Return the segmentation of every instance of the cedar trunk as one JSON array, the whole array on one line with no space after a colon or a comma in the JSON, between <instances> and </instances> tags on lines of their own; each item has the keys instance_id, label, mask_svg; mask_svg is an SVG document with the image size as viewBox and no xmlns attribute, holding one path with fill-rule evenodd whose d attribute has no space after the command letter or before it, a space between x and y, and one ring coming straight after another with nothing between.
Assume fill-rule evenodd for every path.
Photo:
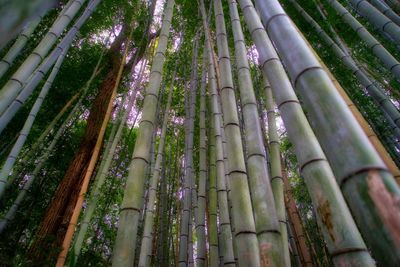
<instances>
[{"instance_id":1,"label":"cedar trunk","mask_svg":"<svg viewBox=\"0 0 400 267\"><path fill-rule=\"evenodd\" d=\"M107 75L92 106L88 120L87 127L79 149L68 168L54 195L54 197L47 210L45 216L40 225L36 233L36 238L30 249L30 259L34 265L43 265L45 261L52 258L52 255L56 256L59 248L63 239L79 194L83 179L85 174L96 143L101 126L105 116L108 103L109 103L116 76L116 69L112 68Z\"/></svg>"},{"instance_id":2,"label":"cedar trunk","mask_svg":"<svg viewBox=\"0 0 400 267\"><path fill-rule=\"evenodd\" d=\"M55 193L53 198L37 231L35 239L30 248L29 254L29 258L31 266L42 266L55 258L58 254L80 191L84 177L98 137L100 129L102 125L117 77L118 68L121 63L121 58L119 52L123 43L126 38L123 30L110 49L110 55L112 60L112 64L100 88L91 108L89 117L87 121L87 126L78 151L77 151Z\"/></svg>"}]
</instances>

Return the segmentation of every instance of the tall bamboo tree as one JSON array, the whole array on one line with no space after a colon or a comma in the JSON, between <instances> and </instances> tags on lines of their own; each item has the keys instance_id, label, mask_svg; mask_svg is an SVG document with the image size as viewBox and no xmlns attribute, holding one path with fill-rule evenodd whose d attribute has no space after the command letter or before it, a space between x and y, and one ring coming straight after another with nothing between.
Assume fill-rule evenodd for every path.
<instances>
[{"instance_id":1,"label":"tall bamboo tree","mask_svg":"<svg viewBox=\"0 0 400 267\"><path fill-rule=\"evenodd\" d=\"M80 254L82 246L89 224L97 206L101 191L101 189L104 183L108 173L111 166L112 160L118 144L120 141L122 136L123 130L126 124L129 114L131 110L135 105L137 97L137 90L141 82L147 61L148 60L144 59L141 64L138 76L138 80L136 80L132 93L128 102L128 105L125 111L121 112L122 115L114 125L110 135L109 147L106 148L104 152L104 162L102 159L102 166L101 164L94 180L95 182L93 191L91 195L81 223L81 227L79 228L73 249L74 249L74 253L75 261L76 262ZM115 130L115 136L113 133Z\"/></svg>"},{"instance_id":2,"label":"tall bamboo tree","mask_svg":"<svg viewBox=\"0 0 400 267\"><path fill-rule=\"evenodd\" d=\"M364 87L375 101L380 107L384 113L388 118L388 120L393 122L397 127L397 133L400 134L400 113L393 103L389 98L376 84L374 80L371 80L364 70L357 65L350 54L340 48L329 36L308 13L295 1L289 0L293 5L301 14L306 21L314 28L317 33L332 50L335 54L350 71L356 76L358 80Z\"/></svg>"},{"instance_id":3,"label":"tall bamboo tree","mask_svg":"<svg viewBox=\"0 0 400 267\"><path fill-rule=\"evenodd\" d=\"M399 45L400 43L400 27L389 18L383 14L370 3L368 1L360 0L351 0L349 1L354 9L365 18L374 26L378 29L385 34L389 36L389 40L393 42L394 44Z\"/></svg>"},{"instance_id":4,"label":"tall bamboo tree","mask_svg":"<svg viewBox=\"0 0 400 267\"><path fill-rule=\"evenodd\" d=\"M294 146L301 173L304 178L317 213L318 222L323 232L330 254L334 256L333 261L346 263L361 262L366 266L374 266L372 259L369 254L347 207L331 169L319 144L308 122L280 61L251 1L246 0L239 1L248 28L259 54L259 63L268 79L290 139Z\"/></svg>"},{"instance_id":5,"label":"tall bamboo tree","mask_svg":"<svg viewBox=\"0 0 400 267\"><path fill-rule=\"evenodd\" d=\"M400 26L400 16L395 13L383 0L371 0L370 3L382 13L390 19L399 26Z\"/></svg>"},{"instance_id":6,"label":"tall bamboo tree","mask_svg":"<svg viewBox=\"0 0 400 267\"><path fill-rule=\"evenodd\" d=\"M102 0L92 0L83 13L68 32L66 35L57 46L36 70L27 83L25 84L27 77L19 79L16 75L20 75L18 71L3 88L0 92L0 113L3 111L2 108L7 109L1 114L0 121L0 134L15 115L16 113L27 100L41 80L53 65L61 53L63 51L71 44L80 28L90 16L100 2ZM24 75L30 75L33 71L27 74L23 64L20 68L24 71ZM35 59L38 55L34 50L32 58ZM68 16L68 12L67 12L62 16ZM10 89L12 96L9 95ZM36 67L40 62L34 65Z\"/></svg>"},{"instance_id":7,"label":"tall bamboo tree","mask_svg":"<svg viewBox=\"0 0 400 267\"><path fill-rule=\"evenodd\" d=\"M216 24L216 30L220 77L220 90L222 109L224 128L227 144L226 144L228 160L228 168L229 180L232 196L232 202L233 220L235 224L235 239L238 261L238 266L260 266L261 262L254 219L245 163L242 143L240 131L231 69L231 65L222 4L220 0L214 0L214 8ZM241 196L240 198L235 196Z\"/></svg>"},{"instance_id":8,"label":"tall bamboo tree","mask_svg":"<svg viewBox=\"0 0 400 267\"><path fill-rule=\"evenodd\" d=\"M7 183L8 185L7 179L11 171L20 152L23 147L31 129L37 115L42 105L45 98L51 87L53 82L68 51L69 47L66 47L65 49L59 57L43 87L31 110L25 123L19 135L17 140L14 145L3 166L0 173L0 198L1 198L5 190Z\"/></svg>"},{"instance_id":9,"label":"tall bamboo tree","mask_svg":"<svg viewBox=\"0 0 400 267\"><path fill-rule=\"evenodd\" d=\"M185 160L182 197L183 205L181 216L181 220L179 248L179 266L189 266L190 255L193 248L191 241L192 233L192 221L194 204L192 191L194 175L193 168L193 157L194 135L194 127L197 84L197 66L198 50L199 43L198 39L199 37L197 31L195 38L192 55L191 70L191 75L189 89L186 94L185 101Z\"/></svg>"},{"instance_id":10,"label":"tall bamboo tree","mask_svg":"<svg viewBox=\"0 0 400 267\"><path fill-rule=\"evenodd\" d=\"M151 256L153 237L155 231L153 223L154 223L157 189L160 179L162 164L164 153L165 142L167 131L167 124L169 119L169 115L172 98L172 94L174 89L175 73L172 76L172 80L168 95L167 103L164 112L164 116L162 124L160 138L155 164L154 170L151 176L149 183L149 192L144 223L144 231L141 246L139 262L139 266L143 267L150 266L151 262ZM166 179L166 176L161 178Z\"/></svg>"},{"instance_id":11,"label":"tall bamboo tree","mask_svg":"<svg viewBox=\"0 0 400 267\"><path fill-rule=\"evenodd\" d=\"M393 202L400 194L400 189L375 150L334 86L329 77L318 62L278 2L274 0L267 3L260 1L256 1L264 25L271 37L284 62L288 67L288 72L306 107L313 126L335 174L337 181L344 195L363 236L378 262L396 266L400 261L400 236L396 235L397 231L395 225L400 219L400 210ZM334 114L334 120L326 120L324 116L330 116ZM370 228L379 229L372 234ZM365 218L372 218L366 221Z\"/></svg>"},{"instance_id":12,"label":"tall bamboo tree","mask_svg":"<svg viewBox=\"0 0 400 267\"><path fill-rule=\"evenodd\" d=\"M209 141L209 147L208 160L209 164L208 187L208 215L207 234L209 246L209 263L211 267L215 267L219 266L219 250L218 252L219 245L218 241L217 210L217 192L216 169L216 158L215 145L214 122L214 116L212 112L208 112L208 116L210 124L208 133ZM211 77L209 68L208 73L208 87L211 83L211 79L216 79Z\"/></svg>"},{"instance_id":13,"label":"tall bamboo tree","mask_svg":"<svg viewBox=\"0 0 400 267\"><path fill-rule=\"evenodd\" d=\"M0 78L3 76L13 63L15 59L20 53L25 46L31 36L40 22L42 18L39 16L31 21L27 27L20 33L18 37L14 43L10 48L7 53L0 61Z\"/></svg>"},{"instance_id":14,"label":"tall bamboo tree","mask_svg":"<svg viewBox=\"0 0 400 267\"><path fill-rule=\"evenodd\" d=\"M67 10L62 14L62 18L58 19L52 26L48 32L27 59L22 64L0 91L0 114L4 112L7 107L15 98L21 90L25 82L34 71L39 64L43 61L45 57L56 42L61 34L79 11L85 0L75 0Z\"/></svg>"},{"instance_id":15,"label":"tall bamboo tree","mask_svg":"<svg viewBox=\"0 0 400 267\"><path fill-rule=\"evenodd\" d=\"M256 99L252 82L245 43L236 2L231 0L229 3L235 47L235 53L237 74L239 82L238 85L240 92L241 105L244 123L245 141L247 153L247 166L256 227L260 250L260 256L263 262L268 262L275 266L290 266L290 260L289 249L287 241L285 218L285 211L283 195L283 188L281 184L281 179L282 175L274 167L272 170L272 178L269 176L265 150L258 112ZM270 121L268 129L272 129L271 123L274 121ZM274 194L272 193L270 181L274 189ZM278 144L278 152L279 154L279 141Z\"/></svg>"},{"instance_id":16,"label":"tall bamboo tree","mask_svg":"<svg viewBox=\"0 0 400 267\"><path fill-rule=\"evenodd\" d=\"M149 80L149 84L146 89L146 95L144 100L142 116L139 126L138 134L128 177L126 183L124 197L120 213L120 219L116 241L114 249L112 262L113 266L132 266L135 253L138 222L142 205L143 188L146 168L149 162L149 154L151 139L150 137L154 129L156 114L156 109L162 74L171 22L174 4L174 0L168 0L164 10L164 16L161 31L157 48L154 58Z\"/></svg>"},{"instance_id":17,"label":"tall bamboo tree","mask_svg":"<svg viewBox=\"0 0 400 267\"><path fill-rule=\"evenodd\" d=\"M69 124L75 115L76 117L78 112L81 107L82 102L86 96L88 90L95 77L99 73L98 71L103 58L104 50L100 57L93 71L91 76L82 89L82 93L80 98L70 112L64 121L53 136L52 140L48 146L46 146L42 154L36 163L34 170L26 173L31 177L24 185L21 190L14 202L9 209L0 222L0 233L2 233L5 228L10 221L14 218L16 212L18 211L19 207L29 191L46 161L49 157L58 141L62 135L66 131L68 124ZM34 150L33 146L37 145L37 146L41 145L43 141L56 124L57 120L53 120L47 128L34 144L31 149ZM12 175L8 181L9 184L13 182L13 180L19 175L23 174L18 172ZM23 162L34 156L34 154L28 153L21 161Z\"/></svg>"},{"instance_id":18,"label":"tall bamboo tree","mask_svg":"<svg viewBox=\"0 0 400 267\"><path fill-rule=\"evenodd\" d=\"M235 263L235 259L233 247L233 243L234 241L232 236L231 221L229 210L227 187L226 174L227 171L224 159L223 134L223 121L218 92L219 84L216 84L219 80L217 75L218 69L215 63L213 52L213 48L211 44L211 37L207 22L207 16L203 1L200 1L200 10L202 15L203 25L205 32L206 52L208 56L208 73L209 77L208 81L210 102L210 106L212 114L213 131L208 134L214 135L215 147L215 166L216 184L219 215L219 225L220 231L218 251L219 258L224 265L233 266ZM210 180L215 178L210 176Z\"/></svg>"},{"instance_id":19,"label":"tall bamboo tree","mask_svg":"<svg viewBox=\"0 0 400 267\"><path fill-rule=\"evenodd\" d=\"M17 0L15 1L2 1L1 5L0 14L0 36L2 36L0 43L0 50L21 30L24 25L38 15L42 15L53 6L56 1L54 0L45 0L31 1Z\"/></svg>"},{"instance_id":20,"label":"tall bamboo tree","mask_svg":"<svg viewBox=\"0 0 400 267\"><path fill-rule=\"evenodd\" d=\"M207 262L206 251L206 234L205 230L206 224L205 214L206 208L206 192L207 170L207 155L206 132L206 95L207 63L207 59L208 55L206 52L206 46L204 46L203 53L202 74L200 94L199 134L199 160L198 183L197 201L198 207L195 226L196 228L197 244L197 248L196 265L200 267L205 267Z\"/></svg>"},{"instance_id":21,"label":"tall bamboo tree","mask_svg":"<svg viewBox=\"0 0 400 267\"><path fill-rule=\"evenodd\" d=\"M350 26L367 45L372 51L380 60L383 64L394 76L398 80L400 80L400 64L397 59L394 58L375 37L372 36L365 27L344 8L338 1L334 0L328 0L328 2L343 20L347 24Z\"/></svg>"},{"instance_id":22,"label":"tall bamboo tree","mask_svg":"<svg viewBox=\"0 0 400 267\"><path fill-rule=\"evenodd\" d=\"M318 56L316 53L314 53L320 63L328 73L331 79L338 91L345 101L347 105L361 126L371 142L391 172L394 176L399 185L400 183L400 171L386 149L380 141L374 131L349 97L345 91L340 85L333 77L333 75ZM333 38L343 51L344 53L349 55L351 54L349 50L335 31L332 26L328 25L328 28ZM326 17L324 13L318 4L316 6L317 10L324 20Z\"/></svg>"}]
</instances>

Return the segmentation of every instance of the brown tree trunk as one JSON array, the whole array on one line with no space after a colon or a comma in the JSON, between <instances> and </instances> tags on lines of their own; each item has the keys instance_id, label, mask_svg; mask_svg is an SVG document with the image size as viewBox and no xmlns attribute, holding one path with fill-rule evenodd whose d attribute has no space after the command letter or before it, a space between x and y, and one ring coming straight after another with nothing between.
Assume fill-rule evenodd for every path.
<instances>
[{"instance_id":1,"label":"brown tree trunk","mask_svg":"<svg viewBox=\"0 0 400 267\"><path fill-rule=\"evenodd\" d=\"M63 240L82 185L83 180L99 135L100 130L103 122L116 80L121 58L120 53L121 47L126 38L124 31L122 31L109 50L112 65L101 85L97 95L90 110L90 114L87 120L87 125L79 149L75 155L58 187L42 221L39 226L33 244L30 246L29 255L30 266L47 266L51 261L55 259L61 248L61 244Z\"/></svg>"},{"instance_id":2,"label":"brown tree trunk","mask_svg":"<svg viewBox=\"0 0 400 267\"><path fill-rule=\"evenodd\" d=\"M313 266L311 255L306 241L306 237L304 231L300 216L297 209L292 193L290 184L289 183L286 171L285 169L282 169L282 173L285 189L285 204L287 212L289 219L293 226L293 234L295 238L297 244L299 248L299 252L302 264L302 266L309 267Z\"/></svg>"},{"instance_id":3,"label":"brown tree trunk","mask_svg":"<svg viewBox=\"0 0 400 267\"><path fill-rule=\"evenodd\" d=\"M106 76L101 85L98 93L93 103L87 122L87 126L78 151L75 155L58 187L42 221L39 226L33 242L30 247L28 254L30 266L47 266L50 262L55 260L60 251L73 211L77 202L84 178L90 162L104 119L106 115L109 102L117 79L118 73L122 60L121 52L123 43L127 40L127 25L123 25L121 32L114 41L109 50L108 54L111 60L111 66ZM160 33L149 34L150 24L153 15L156 1L152 0L152 5L149 11L149 20L145 22L146 26L144 37L138 45L135 55L132 56L130 61L124 66L123 75L127 74L142 58L150 41L156 37Z\"/></svg>"},{"instance_id":4,"label":"brown tree trunk","mask_svg":"<svg viewBox=\"0 0 400 267\"><path fill-rule=\"evenodd\" d=\"M64 237L73 210L82 185L83 178L86 172L103 121L115 81L115 73L113 68L107 75L95 100L91 109L87 124L86 130L78 151L69 166L61 182L58 187L42 221L37 231L35 240L30 249L30 253L31 264L43 266L47 258L52 258L60 252L58 250Z\"/></svg>"}]
</instances>

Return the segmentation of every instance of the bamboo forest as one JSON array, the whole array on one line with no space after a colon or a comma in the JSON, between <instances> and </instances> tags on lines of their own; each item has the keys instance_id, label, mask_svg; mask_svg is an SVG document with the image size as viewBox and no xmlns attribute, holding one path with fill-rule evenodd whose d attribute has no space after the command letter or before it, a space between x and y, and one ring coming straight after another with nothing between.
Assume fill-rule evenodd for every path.
<instances>
[{"instance_id":1,"label":"bamboo forest","mask_svg":"<svg viewBox=\"0 0 400 267\"><path fill-rule=\"evenodd\" d=\"M400 267L400 0L0 0L0 267L94 266L133 267L167 266L186 267L352 267Z\"/></svg>"}]
</instances>

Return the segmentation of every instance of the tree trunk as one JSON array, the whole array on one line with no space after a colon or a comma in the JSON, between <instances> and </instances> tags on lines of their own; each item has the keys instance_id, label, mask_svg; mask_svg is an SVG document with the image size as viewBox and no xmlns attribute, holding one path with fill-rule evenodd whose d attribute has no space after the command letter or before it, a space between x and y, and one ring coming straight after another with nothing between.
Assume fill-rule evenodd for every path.
<instances>
[{"instance_id":1,"label":"tree trunk","mask_svg":"<svg viewBox=\"0 0 400 267\"><path fill-rule=\"evenodd\" d=\"M29 255L32 265L38 266L44 264L49 260L57 253L65 234L82 185L83 179L98 138L102 123L106 115L106 111L115 85L121 59L119 52L126 37L123 30L115 41L110 49L113 64L112 65L100 87L99 91L94 101L88 118L85 132L78 151L77 151L56 191L43 219L36 233L35 239L29 250Z\"/></svg>"}]
</instances>

